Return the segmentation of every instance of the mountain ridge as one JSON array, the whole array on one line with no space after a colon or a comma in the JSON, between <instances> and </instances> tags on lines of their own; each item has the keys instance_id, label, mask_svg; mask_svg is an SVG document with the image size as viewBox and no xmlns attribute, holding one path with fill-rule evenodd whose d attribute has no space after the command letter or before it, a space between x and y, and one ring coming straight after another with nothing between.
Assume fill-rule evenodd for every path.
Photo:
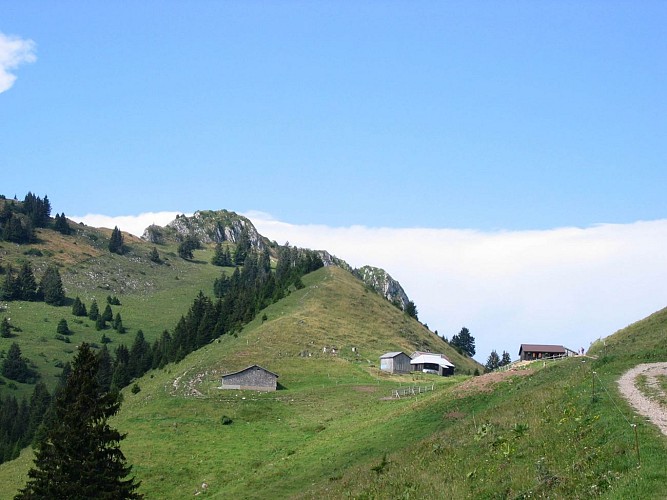
<instances>
[{"instance_id":1,"label":"mountain ridge","mask_svg":"<svg viewBox=\"0 0 667 500\"><path fill-rule=\"evenodd\" d=\"M245 233L250 241L252 248L257 251L277 248L278 244L259 233L250 219L235 212L223 209L221 210L198 210L192 216L180 215L163 227L153 224L146 228L141 237L145 241L157 244L163 244L168 240L175 242L181 241L188 236L196 238L202 244L221 244L227 242L235 244L241 241ZM399 282L393 278L386 270L370 265L365 265L358 269L354 269L344 260L331 254L325 249L311 249L318 253L325 266L336 266L350 271L367 285L402 310L406 310L410 301L409 297Z\"/></svg>"}]
</instances>

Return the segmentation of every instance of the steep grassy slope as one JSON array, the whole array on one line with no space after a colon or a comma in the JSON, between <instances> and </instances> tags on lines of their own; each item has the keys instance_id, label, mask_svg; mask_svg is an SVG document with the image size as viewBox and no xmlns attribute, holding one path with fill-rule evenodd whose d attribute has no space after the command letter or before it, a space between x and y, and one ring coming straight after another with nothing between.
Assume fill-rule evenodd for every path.
<instances>
[{"instance_id":1,"label":"steep grassy slope","mask_svg":"<svg viewBox=\"0 0 667 500\"><path fill-rule=\"evenodd\" d=\"M349 273L337 268L324 268L303 278L306 286L265 310L267 319L258 318L235 337L227 335L185 358L182 362L148 374L138 382L142 391L135 395L126 390L124 407L114 424L129 435L122 447L143 483L142 490L153 498L180 498L193 494L205 482L208 495L223 497L285 497L303 491L304 487L325 478L336 478L356 464L408 446L414 440L428 436L443 425L444 400L436 401L436 394L449 391L461 377L446 378L424 375L392 377L378 371L379 354L393 349L447 351L453 362L467 371L478 367L473 360L462 358L434 334L365 287ZM279 374L283 389L271 395L218 390L221 373L257 363ZM30 458L27 452L20 459L0 466L0 482L8 485L8 495L23 483ZM419 397L385 401L394 387L417 383L423 386L435 384L435 390ZM233 425L221 425L223 415L232 418ZM331 347L337 347L337 355L331 354Z\"/></svg>"},{"instance_id":2,"label":"steep grassy slope","mask_svg":"<svg viewBox=\"0 0 667 500\"><path fill-rule=\"evenodd\" d=\"M155 264L149 260L149 251L154 246L125 233L127 252L122 256L110 253L107 248L110 231L77 225L75 234L69 237L45 228L37 231L38 243L31 245L19 245L0 241L0 262L5 268L11 265L17 268L21 261L29 260L38 281L49 263L54 263L58 266L67 297L71 299L78 295L88 308L94 298L104 310L107 296L117 296L123 305L112 307L114 314L120 313L127 331L123 336L112 329L96 331L94 320L72 316L70 305L56 307L37 302L14 301L0 304L0 319L7 317L13 326L20 328L11 339L0 338L0 351L6 352L12 342L18 342L24 355L42 375L42 379L52 388L64 362L71 360L76 345L83 341L99 344L103 333L111 339L110 350L120 343L131 344L138 329L142 329L149 343L166 329L172 329L182 314L186 312L199 290L211 295L213 280L221 274L221 269L209 264L211 250L196 250L194 261L186 261L177 256L175 246L163 245L158 248L164 264ZM57 324L62 319L66 319L73 334L68 337L70 344L55 339ZM18 397L30 395L33 385L14 383L17 388L11 391ZM0 386L0 394L9 389L7 383Z\"/></svg>"}]
</instances>

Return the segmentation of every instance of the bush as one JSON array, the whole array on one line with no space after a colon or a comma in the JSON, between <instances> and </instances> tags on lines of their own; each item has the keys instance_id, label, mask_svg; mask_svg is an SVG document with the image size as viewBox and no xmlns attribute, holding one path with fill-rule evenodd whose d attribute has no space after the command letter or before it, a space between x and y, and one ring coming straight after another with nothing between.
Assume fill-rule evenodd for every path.
<instances>
[{"instance_id":1,"label":"bush","mask_svg":"<svg viewBox=\"0 0 667 500\"><path fill-rule=\"evenodd\" d=\"M61 319L58 324L57 327L57 333L61 335L69 335L71 332L65 319Z\"/></svg>"},{"instance_id":2,"label":"bush","mask_svg":"<svg viewBox=\"0 0 667 500\"><path fill-rule=\"evenodd\" d=\"M224 425L231 425L233 422L233 420L229 417L225 415L224 414L221 418L221 424Z\"/></svg>"},{"instance_id":3,"label":"bush","mask_svg":"<svg viewBox=\"0 0 667 500\"><path fill-rule=\"evenodd\" d=\"M138 384L136 383L135 383L132 388L131 391L133 394L136 394L140 392L141 390Z\"/></svg>"}]
</instances>

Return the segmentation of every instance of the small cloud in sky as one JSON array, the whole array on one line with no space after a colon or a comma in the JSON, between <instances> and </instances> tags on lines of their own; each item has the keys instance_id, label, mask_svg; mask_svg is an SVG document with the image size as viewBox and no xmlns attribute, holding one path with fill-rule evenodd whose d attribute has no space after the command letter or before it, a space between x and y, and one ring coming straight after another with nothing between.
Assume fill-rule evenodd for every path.
<instances>
[{"instance_id":1,"label":"small cloud in sky","mask_svg":"<svg viewBox=\"0 0 667 500\"><path fill-rule=\"evenodd\" d=\"M449 339L465 325L476 339L477 360L484 363L492 349L507 350L516 359L520 343L562 344L574 350L588 347L590 343L667 306L667 251L667 219L626 224L603 224L585 228L570 227L529 231L485 231L438 228L374 228L362 226L337 227L289 224L260 211L244 213L261 234L278 243L328 251L357 268L367 264L383 268L400 282L417 306L420 320ZM112 217L93 215L72 218L93 226L115 227L140 236L149 224L165 225L176 217L177 212L158 212L134 216Z\"/></svg>"},{"instance_id":2,"label":"small cloud in sky","mask_svg":"<svg viewBox=\"0 0 667 500\"><path fill-rule=\"evenodd\" d=\"M34 41L0 33L0 94L12 87L17 77L11 72L24 63L31 63L36 60L35 49L36 45Z\"/></svg>"}]
</instances>

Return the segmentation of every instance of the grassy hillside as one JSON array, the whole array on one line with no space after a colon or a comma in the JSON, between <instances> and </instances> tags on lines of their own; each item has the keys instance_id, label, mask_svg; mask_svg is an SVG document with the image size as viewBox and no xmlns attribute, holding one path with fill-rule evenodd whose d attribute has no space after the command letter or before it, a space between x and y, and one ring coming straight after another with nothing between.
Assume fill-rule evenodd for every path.
<instances>
[{"instance_id":1,"label":"grassy hillside","mask_svg":"<svg viewBox=\"0 0 667 500\"><path fill-rule=\"evenodd\" d=\"M73 316L70 305L57 307L38 302L17 301L0 303L0 320L6 316L18 330L11 339L0 338L0 352L5 353L13 341L18 342L24 355L42 375L42 379L52 388L64 362L70 360L78 344L83 341L99 344L103 333L111 339L110 350L120 343L131 344L138 329L142 329L149 343L166 329L172 329L182 314L186 312L199 290L211 295L213 280L221 274L221 268L210 265L211 249L195 251L195 260L187 261L177 257L175 245L157 245L164 264L150 262L149 253L153 246L128 234L124 234L127 250L123 256L110 253L107 248L110 231L77 225L74 235L66 236L48 229L37 230L38 243L28 245L0 242L0 264L6 268L10 265L18 267L22 261L30 261L37 281L50 262L58 266L67 297L72 299L78 295L88 308L94 298L103 311L109 295L118 297L122 306L112 306L113 314L120 313L127 331L123 336L112 329L96 331L94 321ZM68 344L55 339L57 324L64 317L73 333ZM0 394L7 390L10 383L17 387L11 391L19 397L30 395L33 386L2 380L6 384L0 384Z\"/></svg>"},{"instance_id":2,"label":"grassy hillside","mask_svg":"<svg viewBox=\"0 0 667 500\"><path fill-rule=\"evenodd\" d=\"M667 481L667 439L630 409L617 393L616 379L636 363L667 360L667 308L593 345L588 356L548 364L536 363L529 370L473 377L461 375L445 378L422 374L391 376L378 370L379 356L389 350L445 352L461 373L470 373L480 365L461 356L433 334L341 269L323 268L303 278L305 286L272 305L236 335L225 335L175 364L148 373L138 381L139 393L124 390L124 407L112 423L128 435L122 447L148 498L180 498L198 494L215 498L413 498L421 496L448 498L664 498ZM81 240L87 250L60 258L75 259L62 267L69 295L96 296L102 305L107 294L119 294L124 322L132 329L143 328L150 339L176 322L199 289L208 286L221 270L206 263L211 255L202 250L191 263L177 258L170 247L158 247L170 265L154 266L146 259L151 246L130 241L131 253L122 257L108 254ZM69 315L67 308L14 302L5 313L24 330L19 334L37 362L50 366L81 340L99 336L92 325L76 324L72 342L47 351L59 314ZM269 394L219 390L220 375L256 363L280 375L281 390ZM25 449L19 459L0 466L0 498L10 498L25 482L32 452ZM417 396L391 399L392 389L411 384L435 389ZM18 250L3 243L3 258ZM40 256L12 255L39 263ZM93 274L104 279L80 279Z\"/></svg>"},{"instance_id":3,"label":"grassy hillside","mask_svg":"<svg viewBox=\"0 0 667 500\"><path fill-rule=\"evenodd\" d=\"M597 497L621 499L663 499L667 494L667 438L654 426L635 414L619 396L615 383L623 372L641 362L666 361L667 308L595 344L589 353L599 358L573 358L545 366L539 362L526 372L520 372L490 386L483 382L499 375L493 374L476 378L450 392L443 392L435 399L449 410L442 414L443 428L432 435L399 452L388 455L381 474L374 468L380 461L380 457L352 468L334 482L321 482L318 486L303 493L302 497L400 498L425 496L437 491L437 496L444 498L580 498ZM637 425L637 442L633 426Z\"/></svg>"},{"instance_id":4,"label":"grassy hillside","mask_svg":"<svg viewBox=\"0 0 667 500\"><path fill-rule=\"evenodd\" d=\"M288 496L325 477L338 477L352 465L401 448L441 428L443 407L436 394L450 390L461 377L444 378L428 375L392 377L378 370L379 357L384 351L426 349L448 352L452 361L466 371L479 367L474 361L458 355L438 337L374 293L346 271L336 268L325 268L303 278L306 286L266 309L266 319L258 318L235 337L226 335L187 357L182 362L148 374L138 382L142 390L136 395L127 390L122 411L114 424L129 435L122 447L143 483L142 490L153 498L181 498L207 483L207 493L243 497L256 495ZM257 363L279 374L283 389L271 395L218 390L220 374ZM27 452L20 459L0 466L0 481L15 488L23 484L30 458ZM435 385L436 390L420 397L386 401L393 388L408 384ZM223 415L232 418L233 425L221 425ZM331 354L331 347L337 348L337 355Z\"/></svg>"}]
</instances>

